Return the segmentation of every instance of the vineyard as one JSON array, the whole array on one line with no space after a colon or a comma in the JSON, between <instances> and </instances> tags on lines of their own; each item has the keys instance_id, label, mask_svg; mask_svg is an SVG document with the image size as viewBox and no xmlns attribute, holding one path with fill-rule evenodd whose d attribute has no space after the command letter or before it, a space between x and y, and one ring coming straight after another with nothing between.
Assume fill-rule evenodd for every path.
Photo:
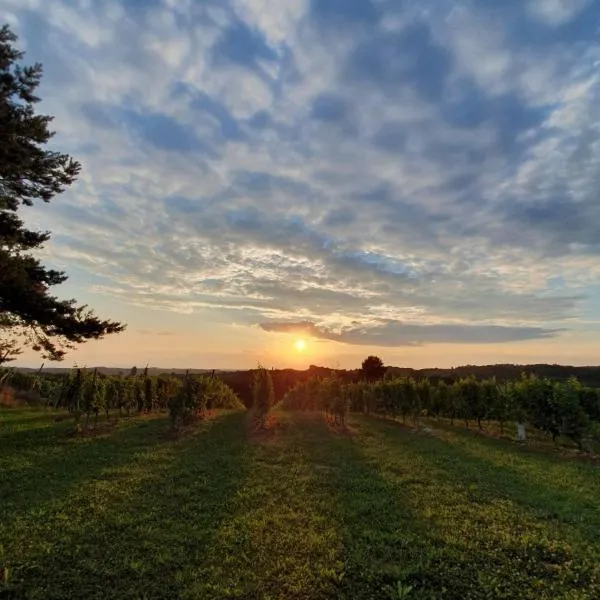
<instances>
[{"instance_id":1,"label":"vineyard","mask_svg":"<svg viewBox=\"0 0 600 600\"><path fill-rule=\"evenodd\" d=\"M346 384L336 377L316 378L300 383L290 390L283 399L283 406L290 410L321 411L338 425L343 425L349 411L401 419L405 425L408 419L418 426L424 418L446 418L452 426L460 419L468 429L472 422L482 431L487 420L497 422L502 435L505 431L505 424L509 422L527 423L533 429L551 436L554 442L561 436L575 443L580 450L590 450L594 442L600 442L600 389L582 386L574 377L565 382L556 382L531 376L524 376L516 381L499 384L494 380L478 380L473 377L462 378L449 385L442 381L431 383L427 378L419 381L409 378L384 379L376 382L361 382Z\"/></svg>"},{"instance_id":2,"label":"vineyard","mask_svg":"<svg viewBox=\"0 0 600 600\"><path fill-rule=\"evenodd\" d=\"M30 376L7 370L0 378L0 383L14 386L19 390L28 390L38 402L55 409L66 409L73 418L77 430L89 431L91 416L96 427L99 414L105 414L108 421L111 412L118 411L119 415L148 414L168 410L172 427L176 429L200 419L204 419L208 410L217 408L240 409L243 405L231 389L218 378L211 376L186 375L182 377L172 375L150 376L145 368L140 374L135 366L127 376L108 376L83 368L75 368L66 376Z\"/></svg>"},{"instance_id":3,"label":"vineyard","mask_svg":"<svg viewBox=\"0 0 600 600\"><path fill-rule=\"evenodd\" d=\"M260 368L248 373L250 411L217 374L153 374L137 368L118 376L78 368L65 375L3 372L3 384L22 404L0 409L0 598L31 599L107 598L370 599L597 599L600 595L598 440L599 392L572 380L556 381L528 376L509 382L463 377L451 382L398 377L348 382L334 373L293 382L277 399L270 371ZM516 422L525 426L526 440L516 441Z\"/></svg>"},{"instance_id":4,"label":"vineyard","mask_svg":"<svg viewBox=\"0 0 600 600\"><path fill-rule=\"evenodd\" d=\"M494 364L454 366L459 357L528 360L552 354L581 365L593 356L597 289L598 131L600 2L569 0L408 2L375 0L250 1L8 0L0 37L0 600L600 600L600 366ZM391 367L372 354L357 368L214 370L115 367L137 344L138 360L246 365L260 355L283 367L311 360L348 365L361 349L373 348L407 364ZM122 341L73 353L82 345L124 333ZM73 358L107 364L96 368L55 366ZM85 304L61 294L81 291ZM416 368L429 358L443 367Z\"/></svg>"}]
</instances>

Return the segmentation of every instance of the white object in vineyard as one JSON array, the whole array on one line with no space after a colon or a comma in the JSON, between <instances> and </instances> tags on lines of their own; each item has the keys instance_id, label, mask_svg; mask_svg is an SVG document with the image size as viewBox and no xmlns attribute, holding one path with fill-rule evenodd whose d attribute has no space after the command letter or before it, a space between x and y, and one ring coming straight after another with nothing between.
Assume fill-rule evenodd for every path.
<instances>
[{"instance_id":1,"label":"white object in vineyard","mask_svg":"<svg viewBox=\"0 0 600 600\"><path fill-rule=\"evenodd\" d=\"M525 441L526 439L526 435L525 424L521 423L517 423L517 439L520 441Z\"/></svg>"}]
</instances>

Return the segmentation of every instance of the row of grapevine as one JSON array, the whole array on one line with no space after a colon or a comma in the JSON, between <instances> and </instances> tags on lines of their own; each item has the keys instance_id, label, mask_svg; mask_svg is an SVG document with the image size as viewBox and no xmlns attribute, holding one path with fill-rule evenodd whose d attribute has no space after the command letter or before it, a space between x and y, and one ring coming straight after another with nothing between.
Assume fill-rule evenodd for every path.
<instances>
[{"instance_id":1,"label":"row of grapevine","mask_svg":"<svg viewBox=\"0 0 600 600\"><path fill-rule=\"evenodd\" d=\"M184 425L190 424L197 420L204 418L208 409L213 408L219 408L240 409L244 407L231 388L218 378L210 376L197 376L187 374L182 382L170 397L168 402L169 414L172 426L176 429Z\"/></svg>"},{"instance_id":2,"label":"row of grapevine","mask_svg":"<svg viewBox=\"0 0 600 600\"><path fill-rule=\"evenodd\" d=\"M336 377L325 377L323 378L313 378L299 383L287 392L282 401L282 407L289 410L320 411L331 421L338 425L345 425L347 413L351 406L357 402L358 396L362 389L369 390L368 384L344 384L342 380Z\"/></svg>"},{"instance_id":3,"label":"row of grapevine","mask_svg":"<svg viewBox=\"0 0 600 600\"><path fill-rule=\"evenodd\" d=\"M600 436L600 390L583 386L574 378L563 383L524 375L520 380L498 384L494 379L478 380L473 377L463 378L451 384L406 378L385 379L374 382L343 383L335 378L312 379L297 385L287 393L283 400L284 408L299 410L321 410L342 421L347 410L380 415L418 422L422 416L449 418L452 424L460 418L468 428L472 421L482 428L485 421L493 420L499 422L502 431L507 421L525 422L541 431L551 434L554 440L561 435L573 440L581 448L587 438Z\"/></svg>"},{"instance_id":4,"label":"row of grapevine","mask_svg":"<svg viewBox=\"0 0 600 600\"><path fill-rule=\"evenodd\" d=\"M21 399L28 403L35 404L43 404L45 400L56 397L58 392L61 388L64 380L64 375L44 373L42 374L43 365L36 373L23 373L14 368L4 369L0 369L0 387L8 388L18 395Z\"/></svg>"},{"instance_id":5,"label":"row of grapevine","mask_svg":"<svg viewBox=\"0 0 600 600\"><path fill-rule=\"evenodd\" d=\"M203 416L206 410L212 408L243 408L242 404L229 387L217 378L202 376L188 376L182 378L171 375L149 376L146 369L140 374L134 367L128 376L106 376L94 371L76 368L63 378L61 385L55 386L47 398L53 407L66 409L73 415L78 428L82 417L85 417L84 429L88 429L89 419L93 415L96 423L100 413L104 412L108 420L111 411L118 410L120 415L147 413L169 409L172 425L177 427L190 421L193 416Z\"/></svg>"},{"instance_id":6,"label":"row of grapevine","mask_svg":"<svg viewBox=\"0 0 600 600\"><path fill-rule=\"evenodd\" d=\"M70 372L68 376L64 378L61 386L54 389L49 401L56 408L64 408L74 415L77 424L84 414L86 430L90 416L94 414L96 423L99 413L104 412L108 418L111 410L119 410L121 415L136 412L150 412L159 408L166 408L167 398L160 392L169 386L169 381L149 377L146 372L141 377L136 373L126 377L113 377L100 374L96 370L92 371L76 368Z\"/></svg>"},{"instance_id":7,"label":"row of grapevine","mask_svg":"<svg viewBox=\"0 0 600 600\"><path fill-rule=\"evenodd\" d=\"M252 404L258 428L264 429L266 424L267 415L275 400L273 381L269 371L260 365L253 374L252 389Z\"/></svg>"}]
</instances>

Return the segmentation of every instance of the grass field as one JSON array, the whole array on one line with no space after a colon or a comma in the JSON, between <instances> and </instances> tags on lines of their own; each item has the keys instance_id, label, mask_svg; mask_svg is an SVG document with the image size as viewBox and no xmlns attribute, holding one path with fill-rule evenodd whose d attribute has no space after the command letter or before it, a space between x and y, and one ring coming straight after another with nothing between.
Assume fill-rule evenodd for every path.
<instances>
[{"instance_id":1,"label":"grass field","mask_svg":"<svg viewBox=\"0 0 600 600\"><path fill-rule=\"evenodd\" d=\"M0 585L0 598L183 598L314 599L471 598L600 599L600 466L523 449L513 444L446 427L424 436L390 422L350 417L351 434L334 433L317 417L277 412L272 435L252 435L244 413L223 413L200 425L197 431L180 439L169 438L166 418L126 419L98 436L77 439L68 435L69 422L55 422L53 414L27 409L0 409L0 567L5 566L8 583Z\"/></svg>"}]
</instances>

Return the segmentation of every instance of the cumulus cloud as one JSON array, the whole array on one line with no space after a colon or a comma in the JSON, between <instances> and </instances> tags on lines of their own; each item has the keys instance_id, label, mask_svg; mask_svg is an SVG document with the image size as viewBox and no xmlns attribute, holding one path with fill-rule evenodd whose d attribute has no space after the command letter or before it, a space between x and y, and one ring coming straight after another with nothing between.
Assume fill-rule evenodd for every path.
<instances>
[{"instance_id":1,"label":"cumulus cloud","mask_svg":"<svg viewBox=\"0 0 600 600\"><path fill-rule=\"evenodd\" d=\"M67 269L80 266L103 280L91 292L155 309L185 312L211 307L244 324L265 323L267 332L303 322L306 334L352 344L395 345L446 342L495 343L552 337L582 316L593 285L598 285L600 157L598 3L554 0L398 3L391 0L319 1L232 0L75 3L64 0L5 0L30 59L46 63L42 109L56 116L57 144L83 161L84 171L78 184L48 207L38 207L28 214L32 223L54 232L48 258Z\"/></svg>"}]
</instances>

